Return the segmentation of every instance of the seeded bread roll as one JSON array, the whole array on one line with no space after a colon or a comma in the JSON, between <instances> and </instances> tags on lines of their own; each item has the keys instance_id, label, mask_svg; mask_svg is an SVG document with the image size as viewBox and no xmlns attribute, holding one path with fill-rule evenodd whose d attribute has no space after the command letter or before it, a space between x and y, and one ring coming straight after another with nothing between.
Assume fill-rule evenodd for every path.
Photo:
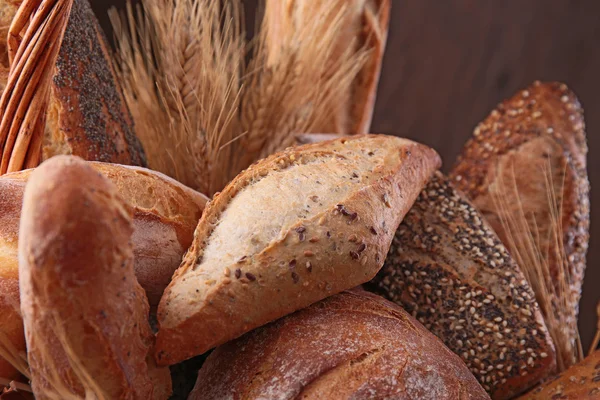
<instances>
[{"instance_id":1,"label":"seeded bread roll","mask_svg":"<svg viewBox=\"0 0 600 400\"><path fill-rule=\"evenodd\" d=\"M42 151L42 158L46 159L59 154L73 154L89 160L144 166L146 162L143 149L134 132L132 119L123 97L121 89L116 80L110 57L109 47L88 0L75 0L73 4L56 65L49 103L45 134ZM22 0L0 0L0 36L3 40L0 46L0 89L4 90L8 78L9 66L5 39L11 22Z\"/></svg>"},{"instance_id":2,"label":"seeded bread roll","mask_svg":"<svg viewBox=\"0 0 600 400\"><path fill-rule=\"evenodd\" d=\"M473 138L468 141L451 175L455 183L482 213L516 259L532 285L557 348L559 369L565 369L577 360L577 317L589 237L589 185L586 168L587 147L582 109L576 97L563 83L536 83L501 104L475 129Z\"/></svg>"},{"instance_id":3,"label":"seeded bread roll","mask_svg":"<svg viewBox=\"0 0 600 400\"><path fill-rule=\"evenodd\" d=\"M167 399L172 389L168 368L157 369L151 354L154 338L148 320L149 306L142 287L138 283L133 269L132 226L132 209L120 196L114 185L82 160L74 157L56 157L37 168L28 182L24 198L19 237L19 280L32 386L36 399L72 398L141 399Z\"/></svg>"},{"instance_id":4,"label":"seeded bread roll","mask_svg":"<svg viewBox=\"0 0 600 400\"><path fill-rule=\"evenodd\" d=\"M498 238L481 215L451 184L441 173L437 173L427 185L398 228L384 266L369 287L403 307L443 341L450 349L459 355L493 399L507 399L532 387L555 370L555 351L533 292L522 273Z\"/></svg>"},{"instance_id":5,"label":"seeded bread roll","mask_svg":"<svg viewBox=\"0 0 600 400\"><path fill-rule=\"evenodd\" d=\"M188 399L193 400L233 399L237 400L258 399L426 399L445 400L490 399L459 358L401 308L379 297L361 290L354 290L340 293L277 321L249 333L234 341L217 348L209 357L201 369L194 389Z\"/></svg>"},{"instance_id":6,"label":"seeded bread roll","mask_svg":"<svg viewBox=\"0 0 600 400\"><path fill-rule=\"evenodd\" d=\"M164 290L181 261L182 256L192 243L193 233L206 202L206 197L157 172L138 167L132 167L96 162L88 162L89 166L109 179L117 188L121 197L133 208L133 233L134 269L138 280L147 293L151 307L156 307ZM18 373L14 366L25 372L27 366L26 361L23 325L19 310L20 306L18 286L18 232L23 195L27 181L34 170L21 171L0 177L0 376L9 379L17 378ZM10 364L4 359L11 359Z\"/></svg>"},{"instance_id":7,"label":"seeded bread roll","mask_svg":"<svg viewBox=\"0 0 600 400\"><path fill-rule=\"evenodd\" d=\"M162 298L158 310L157 361L161 364L172 364L202 353L257 327L331 295L370 280L381 267L396 228L431 174L441 162L434 150L408 140L382 135L363 135L287 149L255 164L239 175L211 201L197 227L193 244Z\"/></svg>"},{"instance_id":8,"label":"seeded bread roll","mask_svg":"<svg viewBox=\"0 0 600 400\"><path fill-rule=\"evenodd\" d=\"M600 351L596 351L579 363L571 367L551 380L541 385L530 392L518 398L518 400L577 400L581 399L596 400L600 399Z\"/></svg>"}]
</instances>

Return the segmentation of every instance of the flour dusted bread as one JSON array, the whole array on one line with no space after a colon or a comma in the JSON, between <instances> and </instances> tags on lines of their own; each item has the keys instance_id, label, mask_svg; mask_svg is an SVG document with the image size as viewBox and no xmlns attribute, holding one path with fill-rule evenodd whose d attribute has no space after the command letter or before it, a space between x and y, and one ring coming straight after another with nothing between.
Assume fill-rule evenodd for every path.
<instances>
[{"instance_id":1,"label":"flour dusted bread","mask_svg":"<svg viewBox=\"0 0 600 400\"><path fill-rule=\"evenodd\" d=\"M65 398L132 399L166 399L170 393L170 375L167 368L156 368L151 354L154 338L148 322L149 305L143 290L136 280L133 267L131 208L119 195L115 186L80 159L72 157L56 157L37 168L28 183L25 194L19 236L19 268L21 299L33 389L37 399Z\"/></svg>"},{"instance_id":2,"label":"flour dusted bread","mask_svg":"<svg viewBox=\"0 0 600 400\"><path fill-rule=\"evenodd\" d=\"M133 209L133 231L132 240L134 256L134 269L138 280L147 294L151 307L156 307L164 290L181 261L183 255L192 242L194 230L200 217L206 201L206 197L157 172L139 167L133 167L97 162L88 162L89 166L109 179L116 187L120 195ZM26 184L34 169L0 176L0 376L9 379L15 378L18 372L16 366L24 373L27 369L22 319L19 311L20 307L18 285L18 236L22 202Z\"/></svg>"},{"instance_id":3,"label":"flour dusted bread","mask_svg":"<svg viewBox=\"0 0 600 400\"><path fill-rule=\"evenodd\" d=\"M526 394L518 398L518 400L554 400L558 399L563 400L577 400L581 399L596 400L600 399L600 352L598 349L582 361L570 367L570 368Z\"/></svg>"},{"instance_id":4,"label":"flour dusted bread","mask_svg":"<svg viewBox=\"0 0 600 400\"><path fill-rule=\"evenodd\" d=\"M493 399L508 399L534 386L542 379L553 373L556 367L555 350L532 290L518 266L483 217L442 173L436 173L424 189L398 228L384 266L368 287L403 307L443 341L449 349L459 355Z\"/></svg>"},{"instance_id":5,"label":"flour dusted bread","mask_svg":"<svg viewBox=\"0 0 600 400\"><path fill-rule=\"evenodd\" d=\"M288 149L256 163L236 177L207 207L197 228L194 242L162 298L158 311L157 361L161 364L172 364L201 353L257 327L331 295L365 282L372 278L382 265L394 231L431 174L441 164L438 155L431 148L403 139L380 135L363 135Z\"/></svg>"},{"instance_id":6,"label":"flour dusted bread","mask_svg":"<svg viewBox=\"0 0 600 400\"><path fill-rule=\"evenodd\" d=\"M189 400L207 400L227 398L236 400L257 399L428 399L443 400L490 399L459 358L449 350L433 335L401 308L379 297L361 290L351 290L332 296L309 307L249 333L234 341L219 347L210 355L200 371L195 388L189 396Z\"/></svg>"},{"instance_id":7,"label":"flour dusted bread","mask_svg":"<svg viewBox=\"0 0 600 400\"><path fill-rule=\"evenodd\" d=\"M589 185L586 168L587 147L582 109L576 97L563 83L536 83L502 103L475 129L473 138L468 141L451 175L455 183L482 213L526 274L535 292L558 351L558 363L561 370L577 361L577 318L589 236Z\"/></svg>"},{"instance_id":8,"label":"flour dusted bread","mask_svg":"<svg viewBox=\"0 0 600 400\"><path fill-rule=\"evenodd\" d=\"M42 152L42 158L46 159L59 154L72 154L90 160L136 165L146 165L143 148L135 135L131 116L126 105L111 64L109 47L103 32L91 8L88 0L75 0L73 4L54 73ZM3 40L0 46L0 90L4 90L8 77L9 65L5 39L11 22L22 0L0 0L0 36Z\"/></svg>"}]
</instances>

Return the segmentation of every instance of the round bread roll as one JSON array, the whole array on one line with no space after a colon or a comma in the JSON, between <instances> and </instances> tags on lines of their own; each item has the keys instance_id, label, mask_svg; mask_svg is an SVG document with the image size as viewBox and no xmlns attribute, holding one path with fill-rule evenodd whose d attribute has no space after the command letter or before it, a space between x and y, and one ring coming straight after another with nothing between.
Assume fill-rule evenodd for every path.
<instances>
[{"instance_id":1,"label":"round bread roll","mask_svg":"<svg viewBox=\"0 0 600 400\"><path fill-rule=\"evenodd\" d=\"M249 333L234 341L219 347L210 355L200 371L196 385L188 400L230 399L367 399L428 399L443 400L490 399L459 357L446 348L441 342L401 308L382 298L359 289L353 289L328 298L309 307Z\"/></svg>"}]
</instances>

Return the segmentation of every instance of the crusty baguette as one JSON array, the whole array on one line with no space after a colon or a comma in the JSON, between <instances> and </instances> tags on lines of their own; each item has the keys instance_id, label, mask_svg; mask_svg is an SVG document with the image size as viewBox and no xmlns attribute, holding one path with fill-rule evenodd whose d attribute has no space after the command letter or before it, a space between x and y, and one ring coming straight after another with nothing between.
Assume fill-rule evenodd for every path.
<instances>
[{"instance_id":1,"label":"crusty baguette","mask_svg":"<svg viewBox=\"0 0 600 400\"><path fill-rule=\"evenodd\" d=\"M21 299L33 389L37 399L68 398L73 395L82 398L115 399L166 399L172 390L168 368L157 369L150 354L154 339L148 320L149 306L145 295L134 274L131 238L133 233L132 209L119 195L115 186L81 159L63 156L53 158L36 169L28 182L24 198L19 237L19 268Z\"/></svg>"},{"instance_id":2,"label":"crusty baguette","mask_svg":"<svg viewBox=\"0 0 600 400\"><path fill-rule=\"evenodd\" d=\"M147 293L151 307L156 307L164 290L181 261L182 256L192 242L193 233L206 202L206 197L157 172L138 167L133 167L95 162L88 162L91 167L105 176L116 186L120 195L134 209L132 242L135 258L134 267L138 280ZM26 372L25 351L25 344L22 321L19 310L17 242L23 195L27 181L34 170L26 170L0 177L0 377L11 379L17 377L17 370L9 364L17 365L22 372ZM8 364L4 358L9 358L13 361Z\"/></svg>"},{"instance_id":3,"label":"crusty baguette","mask_svg":"<svg viewBox=\"0 0 600 400\"><path fill-rule=\"evenodd\" d=\"M582 286L589 235L589 185L586 169L587 147L582 109L576 97L563 83L536 83L501 104L475 129L474 136L466 145L451 175L455 183L484 215L526 274L535 292L558 351L559 368L564 369L577 360L577 326L578 306Z\"/></svg>"},{"instance_id":4,"label":"crusty baguette","mask_svg":"<svg viewBox=\"0 0 600 400\"><path fill-rule=\"evenodd\" d=\"M335 0L336 6L329 7L325 0L267 0L265 9L267 25L267 46L268 56L267 63L275 65L287 47L297 45L293 40L298 40L299 31L310 21L316 19L326 19L331 23L338 18L342 7L346 7L340 29L336 34L335 44L327 59L318 61L334 70L338 65L340 58L354 46L355 50L364 49L368 51L365 63L348 89L348 93L344 98L345 104L328 104L332 112L330 126L315 127L325 132L334 132L344 134L365 134L369 132L375 103L377 87L387 38L390 14L391 0ZM324 9L330 10L332 15L321 15Z\"/></svg>"},{"instance_id":5,"label":"crusty baguette","mask_svg":"<svg viewBox=\"0 0 600 400\"><path fill-rule=\"evenodd\" d=\"M395 229L440 161L434 150L408 140L382 135L363 135L287 149L255 164L239 175L207 206L195 233L195 240L161 300L158 311L157 361L161 364L172 364L209 350L250 330L326 297L370 280L382 265Z\"/></svg>"},{"instance_id":6,"label":"crusty baguette","mask_svg":"<svg viewBox=\"0 0 600 400\"><path fill-rule=\"evenodd\" d=\"M90 160L136 165L146 165L144 151L134 132L132 119L115 77L110 58L109 46L96 18L93 13L88 0L75 0L73 5L54 73L42 152L43 159L60 154L72 154ZM8 33L8 28L21 2L20 0L0 0L0 36L4 44ZM0 90L5 88L9 67L6 43L0 47Z\"/></svg>"},{"instance_id":7,"label":"crusty baguette","mask_svg":"<svg viewBox=\"0 0 600 400\"><path fill-rule=\"evenodd\" d=\"M213 400L226 398L238 400L257 399L412 399L458 400L489 398L461 360L400 307L379 297L361 290L351 290L335 295L286 317L249 333L234 341L217 348L208 358L199 373L195 388L189 396L188 400Z\"/></svg>"},{"instance_id":8,"label":"crusty baguette","mask_svg":"<svg viewBox=\"0 0 600 400\"><path fill-rule=\"evenodd\" d=\"M518 400L578 400L582 399L595 400L600 399L600 350L597 350L582 361L568 369L551 380L543 384L526 394L518 398Z\"/></svg>"},{"instance_id":9,"label":"crusty baguette","mask_svg":"<svg viewBox=\"0 0 600 400\"><path fill-rule=\"evenodd\" d=\"M448 178L438 172L424 189L398 228L384 266L369 287L402 306L436 335L453 351L460 356L493 399L508 399L534 386L543 378L553 373L556 367L554 347L532 291L523 274L481 214L453 187Z\"/></svg>"}]
</instances>

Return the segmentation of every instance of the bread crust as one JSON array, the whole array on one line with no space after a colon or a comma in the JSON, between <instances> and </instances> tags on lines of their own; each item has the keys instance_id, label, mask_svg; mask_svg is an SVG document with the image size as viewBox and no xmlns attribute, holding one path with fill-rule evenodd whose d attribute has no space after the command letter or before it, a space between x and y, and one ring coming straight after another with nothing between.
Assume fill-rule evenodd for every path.
<instances>
[{"instance_id":1,"label":"bread crust","mask_svg":"<svg viewBox=\"0 0 600 400\"><path fill-rule=\"evenodd\" d=\"M372 278L382 265L395 229L431 174L441 164L437 153L428 147L403 139L380 135L363 135L287 149L253 165L239 175L208 205L196 230L194 242L162 298L158 310L157 363L172 364L201 353L257 327L328 296L365 282Z\"/></svg>"},{"instance_id":2,"label":"bread crust","mask_svg":"<svg viewBox=\"0 0 600 400\"><path fill-rule=\"evenodd\" d=\"M527 390L555 371L556 363L555 350L532 290L518 266L484 218L451 183L449 179L438 172L423 190L397 230L384 266L368 287L403 307L443 341L449 349L459 355L493 399L508 399Z\"/></svg>"},{"instance_id":3,"label":"bread crust","mask_svg":"<svg viewBox=\"0 0 600 400\"><path fill-rule=\"evenodd\" d=\"M143 168L96 162L88 162L89 167L101 173L115 185L121 197L125 199L133 209L133 233L132 240L135 259L134 268L138 280L146 292L152 309L156 307L164 290L181 261L183 255L192 243L193 233L207 200L205 196L160 173ZM0 339L3 338L15 348L7 353L19 352L22 356L25 363L25 343L22 320L19 309L20 305L18 286L18 236L22 202L26 183L34 170L27 170L0 177ZM11 379L18 377L18 371L0 356L0 377Z\"/></svg>"},{"instance_id":4,"label":"bread crust","mask_svg":"<svg viewBox=\"0 0 600 400\"><path fill-rule=\"evenodd\" d=\"M293 399L367 398L420 399L489 399L487 395L458 357L450 351L433 335L401 308L379 297L361 290L354 290L340 293L249 333L234 341L219 347L210 355L200 371L196 385L188 400L206 400L226 398L238 400L262 398Z\"/></svg>"},{"instance_id":5,"label":"bread crust","mask_svg":"<svg viewBox=\"0 0 600 400\"><path fill-rule=\"evenodd\" d=\"M545 400L549 399L572 400L586 399L591 400L595 400L600 399L600 350L597 350L579 363L572 366L567 370L548 381L526 394L516 400Z\"/></svg>"},{"instance_id":6,"label":"bread crust","mask_svg":"<svg viewBox=\"0 0 600 400\"><path fill-rule=\"evenodd\" d=\"M114 185L82 160L74 157L55 157L35 170L28 183L24 198L19 237L19 270L21 299L33 388L37 399L51 399L54 394L64 398L69 393L78 396L117 399L166 399L172 390L168 368L158 370L149 356L154 338L148 322L149 306L143 290L135 278L133 264L131 208L119 195Z\"/></svg>"},{"instance_id":7,"label":"bread crust","mask_svg":"<svg viewBox=\"0 0 600 400\"><path fill-rule=\"evenodd\" d=\"M526 231L508 232L502 224L500 207L497 198L504 198L508 214L518 220L524 213L529 227L536 227L541 254L550 254L544 257L557 293L564 291L558 286L567 283L565 298L553 298L552 290L550 295L555 315L561 328L568 331L569 348L557 345L566 368L575 362L578 306L581 293L589 235L589 184L586 168L587 147L583 111L577 98L563 83L536 83L502 103L475 129L473 138L469 140L450 175L455 183L484 215L511 253L528 254L527 248L521 248L529 235ZM565 271L561 267L561 257L556 257L552 211L548 203L549 191L559 204L562 215L557 218L561 226ZM549 190L547 180L553 185ZM541 294L536 293L540 302Z\"/></svg>"}]
</instances>

